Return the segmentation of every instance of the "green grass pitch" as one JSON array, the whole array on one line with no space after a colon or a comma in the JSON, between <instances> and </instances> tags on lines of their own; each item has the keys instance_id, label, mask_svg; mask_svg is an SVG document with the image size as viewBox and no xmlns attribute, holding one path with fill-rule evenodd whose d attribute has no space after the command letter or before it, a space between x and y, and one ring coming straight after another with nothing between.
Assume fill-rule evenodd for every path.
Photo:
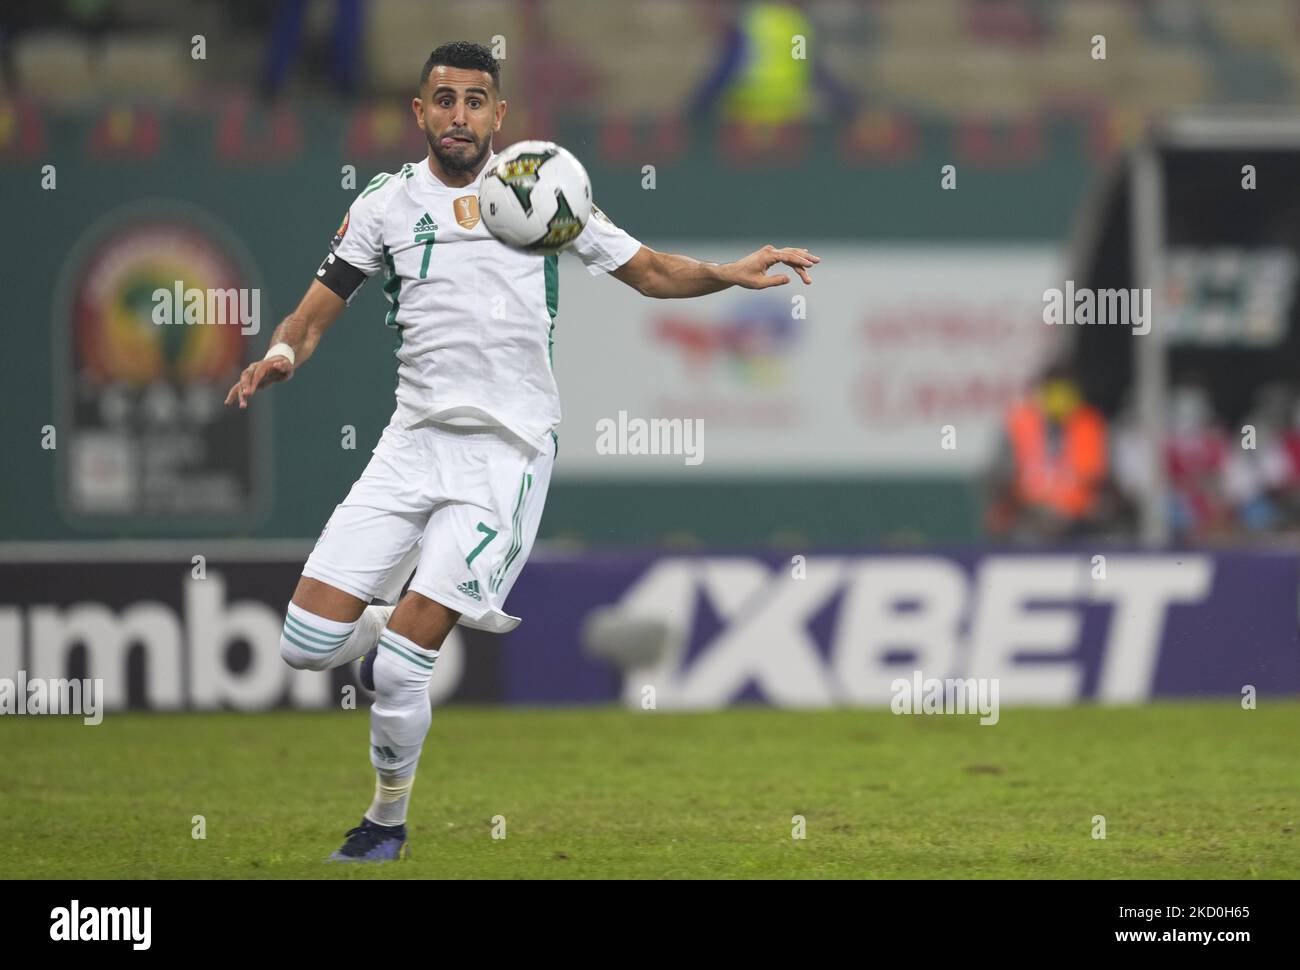
<instances>
[{"instance_id":1,"label":"green grass pitch","mask_svg":"<svg viewBox=\"0 0 1300 970\"><path fill-rule=\"evenodd\" d=\"M1251 712L1232 700L1119 708L1003 709L1001 723L981 728L975 716L894 716L886 710L784 711L750 707L700 715L604 708L551 710L454 707L437 709L412 798L410 860L366 867L322 864L369 803L374 779L367 758L367 713L356 712L186 715L110 714L95 728L72 718L0 717L0 843L10 847L5 878L829 877L834 878L1297 878L1300 874L1300 702L1266 698ZM1106 840L1092 838L1094 815L1105 815ZM806 818L806 839L792 839L794 815ZM191 838L195 815L206 819L206 840ZM492 838L494 815L505 817L505 839Z\"/></svg>"}]
</instances>

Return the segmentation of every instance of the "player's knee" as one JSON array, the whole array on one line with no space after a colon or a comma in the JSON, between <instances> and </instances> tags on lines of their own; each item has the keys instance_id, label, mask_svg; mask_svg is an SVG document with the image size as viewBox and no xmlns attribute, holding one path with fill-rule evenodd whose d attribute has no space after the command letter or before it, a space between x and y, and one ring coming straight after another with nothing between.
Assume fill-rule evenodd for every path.
<instances>
[{"instance_id":1,"label":"player's knee","mask_svg":"<svg viewBox=\"0 0 1300 970\"><path fill-rule=\"evenodd\" d=\"M432 674L432 661L427 669L421 664L406 660L387 650L380 649L376 658L373 670L376 695L382 698L391 698L395 700L406 695L427 699L427 693Z\"/></svg>"},{"instance_id":2,"label":"player's knee","mask_svg":"<svg viewBox=\"0 0 1300 970\"><path fill-rule=\"evenodd\" d=\"M280 649L281 656L286 663L295 669L320 671L328 669L331 651L323 651L308 644L302 632L290 626L288 618L281 632Z\"/></svg>"},{"instance_id":3,"label":"player's knee","mask_svg":"<svg viewBox=\"0 0 1300 970\"><path fill-rule=\"evenodd\" d=\"M280 647L281 655L287 664L296 669L323 671L335 666L339 658L345 654L358 623L332 620L314 614L291 602L288 607L281 635Z\"/></svg>"},{"instance_id":4,"label":"player's knee","mask_svg":"<svg viewBox=\"0 0 1300 970\"><path fill-rule=\"evenodd\" d=\"M375 700L371 707L372 763L377 769L400 772L415 763L432 720L428 689L432 672L381 648L374 665Z\"/></svg>"},{"instance_id":5,"label":"player's knee","mask_svg":"<svg viewBox=\"0 0 1300 970\"><path fill-rule=\"evenodd\" d=\"M282 630L280 645L281 658L290 666L299 670L315 670L319 671L327 669L327 658L310 654L289 639Z\"/></svg>"}]
</instances>

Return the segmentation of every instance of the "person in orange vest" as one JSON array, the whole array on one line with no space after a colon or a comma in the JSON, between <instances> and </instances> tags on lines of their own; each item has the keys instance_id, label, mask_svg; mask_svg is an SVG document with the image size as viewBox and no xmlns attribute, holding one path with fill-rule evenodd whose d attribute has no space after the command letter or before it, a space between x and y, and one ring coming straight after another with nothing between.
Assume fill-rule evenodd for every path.
<instances>
[{"instance_id":1,"label":"person in orange vest","mask_svg":"<svg viewBox=\"0 0 1300 970\"><path fill-rule=\"evenodd\" d=\"M993 534L1019 533L1045 538L1060 537L1088 532L1095 526L1107 473L1107 433L1105 420L1099 411L1084 401L1077 384L1063 368L1051 369L1029 395L1013 404L1006 414L1004 456L995 469L996 493L986 523Z\"/></svg>"}]
</instances>

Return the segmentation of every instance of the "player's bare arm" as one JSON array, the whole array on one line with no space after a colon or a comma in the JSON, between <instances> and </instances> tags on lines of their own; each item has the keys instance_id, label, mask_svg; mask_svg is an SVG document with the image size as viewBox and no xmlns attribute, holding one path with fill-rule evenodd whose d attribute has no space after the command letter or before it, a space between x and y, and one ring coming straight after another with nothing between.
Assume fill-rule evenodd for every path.
<instances>
[{"instance_id":1,"label":"player's bare arm","mask_svg":"<svg viewBox=\"0 0 1300 970\"><path fill-rule=\"evenodd\" d=\"M248 400L260 388L289 378L312 354L325 330L338 318L346 305L343 299L318 281L313 280L297 308L278 325L272 335L271 346L283 343L291 349L294 355L294 361L284 356L274 356L252 363L243 371L239 380L230 390L225 400L227 406L237 401L240 408L246 408Z\"/></svg>"},{"instance_id":2,"label":"player's bare arm","mask_svg":"<svg viewBox=\"0 0 1300 970\"><path fill-rule=\"evenodd\" d=\"M643 245L630 260L610 274L646 296L657 298L688 298L714 293L733 286L739 286L750 289L761 289L790 283L790 276L783 274L767 275L773 265L783 264L792 268L807 286L813 281L807 271L821 260L806 249L795 247L776 248L770 244L739 260L723 264L700 261L684 255L658 252Z\"/></svg>"}]
</instances>

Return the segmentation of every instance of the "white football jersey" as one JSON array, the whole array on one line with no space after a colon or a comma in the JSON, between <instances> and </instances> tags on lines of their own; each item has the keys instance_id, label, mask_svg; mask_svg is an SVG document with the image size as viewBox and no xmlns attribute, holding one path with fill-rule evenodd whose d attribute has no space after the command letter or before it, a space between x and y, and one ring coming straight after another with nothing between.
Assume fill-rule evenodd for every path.
<instances>
[{"instance_id":1,"label":"white football jersey","mask_svg":"<svg viewBox=\"0 0 1300 970\"><path fill-rule=\"evenodd\" d=\"M396 422L408 428L431 421L503 426L540 451L551 447L551 434L561 419L558 390L552 371L552 350L558 301L558 258L526 254L496 241L481 220L477 190L497 155L493 152L472 184L455 188L446 186L431 171L426 159L375 177L352 204L331 248L336 256L369 276L385 270L384 291L390 303L385 323L399 332ZM570 246L594 276L626 264L641 244L594 208L592 218Z\"/></svg>"}]
</instances>

